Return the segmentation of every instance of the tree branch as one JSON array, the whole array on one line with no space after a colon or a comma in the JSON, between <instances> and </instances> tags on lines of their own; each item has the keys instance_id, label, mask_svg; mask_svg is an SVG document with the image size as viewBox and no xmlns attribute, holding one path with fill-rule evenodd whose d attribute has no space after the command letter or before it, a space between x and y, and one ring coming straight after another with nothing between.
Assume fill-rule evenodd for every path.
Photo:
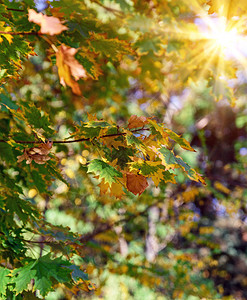
<instances>
[{"instance_id":1,"label":"tree branch","mask_svg":"<svg viewBox=\"0 0 247 300\"><path fill-rule=\"evenodd\" d=\"M161 199L163 200L158 200L150 205L151 206L148 206L142 211L120 219L120 220L117 221L112 223L108 223L102 224L97 228L95 228L93 232L83 235L79 240L80 242L85 243L89 241L95 237L97 235L105 232L112 229L113 227L118 225L124 222L125 223L126 223L134 219L139 216L143 216L147 213L150 208L150 207L154 206L158 204L162 201L162 202L165 200Z\"/></svg>"},{"instance_id":2,"label":"tree branch","mask_svg":"<svg viewBox=\"0 0 247 300\"><path fill-rule=\"evenodd\" d=\"M37 35L35 36L43 35L41 33L32 31L33 32L10 32L0 31L0 34L7 34L15 36L16 35Z\"/></svg>"},{"instance_id":3,"label":"tree branch","mask_svg":"<svg viewBox=\"0 0 247 300\"><path fill-rule=\"evenodd\" d=\"M26 11L23 9L19 9L9 8L5 8L10 11L22 12Z\"/></svg>"},{"instance_id":4,"label":"tree branch","mask_svg":"<svg viewBox=\"0 0 247 300\"><path fill-rule=\"evenodd\" d=\"M56 140L48 140L54 144L65 144L81 142L89 141L92 139L90 138L80 138L82 139L70 140ZM15 141L15 143L22 144L43 144L43 141ZM123 132L124 133L109 134L100 136L97 138L104 138L111 137L124 136L127 134ZM148 131L151 129L147 128L143 128L139 129L133 130L130 132L134 133L142 131ZM3 142L1 143L5 142L5 143L9 141L5 140L0 140L0 143Z\"/></svg>"},{"instance_id":5,"label":"tree branch","mask_svg":"<svg viewBox=\"0 0 247 300\"><path fill-rule=\"evenodd\" d=\"M91 0L91 2L96 4L98 5L107 11L112 13L119 17L121 17L125 14L121 11L110 7L108 7L96 0Z\"/></svg>"},{"instance_id":6,"label":"tree branch","mask_svg":"<svg viewBox=\"0 0 247 300\"><path fill-rule=\"evenodd\" d=\"M93 232L84 235L79 238L78 241L82 243L86 243L93 239L96 236L100 234L108 231L112 229L113 227L118 225L122 223L126 223L134 219L139 216L144 216L152 206L159 204L159 203L164 201L163 198L162 200L158 200L145 208L144 210L135 214L132 214L126 217L124 217L117 221L110 223L108 223L100 224L100 226L94 229ZM44 244L58 244L61 242L55 241L35 241L22 239L22 241L27 243Z\"/></svg>"}]
</instances>

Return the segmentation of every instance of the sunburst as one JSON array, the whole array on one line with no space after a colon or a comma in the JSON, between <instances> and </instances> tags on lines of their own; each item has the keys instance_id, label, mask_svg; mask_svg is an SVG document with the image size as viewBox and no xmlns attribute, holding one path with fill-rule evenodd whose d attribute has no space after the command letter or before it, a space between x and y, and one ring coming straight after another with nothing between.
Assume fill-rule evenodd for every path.
<instances>
[{"instance_id":1,"label":"sunburst","mask_svg":"<svg viewBox=\"0 0 247 300\"><path fill-rule=\"evenodd\" d=\"M184 63L188 65L193 65L197 68L196 79L203 79L208 71L210 70L215 83L214 89L218 94L222 94L219 89L222 81L227 87L229 79L236 77L236 70L241 70L247 79L247 50L246 21L247 16L232 16L228 19L229 11L228 13L229 5L224 5L224 1L221 2L220 10L212 14L208 14L205 8L201 5L202 1L199 2L195 0L183 0L193 12L194 16L193 25L196 25L197 29L189 32L187 27L183 32L182 25L179 29L179 39L189 42L191 39L191 46L186 50L188 54ZM188 73L186 77L191 76Z\"/></svg>"}]
</instances>

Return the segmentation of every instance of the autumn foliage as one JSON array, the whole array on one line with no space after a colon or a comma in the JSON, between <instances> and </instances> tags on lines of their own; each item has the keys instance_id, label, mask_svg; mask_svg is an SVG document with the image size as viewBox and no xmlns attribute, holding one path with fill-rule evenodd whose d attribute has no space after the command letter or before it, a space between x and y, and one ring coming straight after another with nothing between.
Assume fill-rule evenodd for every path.
<instances>
[{"instance_id":1,"label":"autumn foliage","mask_svg":"<svg viewBox=\"0 0 247 300\"><path fill-rule=\"evenodd\" d=\"M246 165L243 155L246 120L241 100L245 86L240 85L243 59L227 58L228 45L206 35L200 27L203 20L209 28L222 17L226 23L241 29L247 13L246 5L232 1L192 1L74 1L62 0L37 4L32 1L3 1L0 5L0 109L0 299L82 299L111 298L111 291L115 291L115 299L217 299L229 295L243 300L247 293L237 287L247 287L245 270L238 279L223 264L224 259L241 265L244 254L238 260L232 253L244 253L247 231L243 222L246 211L246 176L243 170ZM240 249L228 251L224 234L232 235L238 229ZM236 222L236 227L227 227L223 221L231 216ZM229 293L225 283L232 278L238 282ZM231 13L226 14L226 2L232 7ZM239 96L239 105L234 112L230 105L238 103ZM225 154L218 154L224 148Z\"/></svg>"}]
</instances>

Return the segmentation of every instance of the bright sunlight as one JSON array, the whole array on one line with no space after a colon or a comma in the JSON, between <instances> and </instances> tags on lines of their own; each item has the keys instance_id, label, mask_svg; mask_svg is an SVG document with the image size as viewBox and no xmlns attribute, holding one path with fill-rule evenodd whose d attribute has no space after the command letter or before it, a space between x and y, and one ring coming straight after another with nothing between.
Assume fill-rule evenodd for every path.
<instances>
[{"instance_id":1,"label":"bright sunlight","mask_svg":"<svg viewBox=\"0 0 247 300\"><path fill-rule=\"evenodd\" d=\"M218 56L222 56L225 55L225 59L228 57L234 57L238 59L241 54L241 52L239 48L242 43L247 39L239 33L238 28L238 24L230 24L232 23L227 24L226 20L223 16L218 18L213 18L209 20L208 17L205 21L209 28L207 32L203 34L210 44L212 49L215 50Z\"/></svg>"}]
</instances>

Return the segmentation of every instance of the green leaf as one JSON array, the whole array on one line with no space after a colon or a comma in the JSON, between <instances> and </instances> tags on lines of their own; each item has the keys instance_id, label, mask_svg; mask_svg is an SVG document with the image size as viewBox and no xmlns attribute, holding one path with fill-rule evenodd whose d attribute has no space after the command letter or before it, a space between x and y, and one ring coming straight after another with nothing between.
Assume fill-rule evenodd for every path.
<instances>
[{"instance_id":1,"label":"green leaf","mask_svg":"<svg viewBox=\"0 0 247 300\"><path fill-rule=\"evenodd\" d=\"M125 134L127 145L130 146L134 146L139 150L140 150L144 153L146 152L147 148L145 144L143 143L141 139L135 136L132 132L128 131L127 132L126 136Z\"/></svg>"},{"instance_id":2,"label":"green leaf","mask_svg":"<svg viewBox=\"0 0 247 300\"><path fill-rule=\"evenodd\" d=\"M69 282L71 279L71 270L66 267L71 264L65 261L60 258L52 259L50 257L50 253L40 258L39 258L37 262L33 268L36 271L35 276L35 288L37 288L40 292L42 296L45 296L51 289L52 291L52 282L50 279L51 277L55 279L56 281L60 283Z\"/></svg>"},{"instance_id":3,"label":"green leaf","mask_svg":"<svg viewBox=\"0 0 247 300\"><path fill-rule=\"evenodd\" d=\"M50 291L52 290L52 281L50 280L45 276L48 276L44 273L40 278L38 277L35 281L35 288L39 290L41 295L44 296Z\"/></svg>"},{"instance_id":4,"label":"green leaf","mask_svg":"<svg viewBox=\"0 0 247 300\"><path fill-rule=\"evenodd\" d=\"M5 199L6 206L6 210L12 215L17 214L21 221L23 221L23 223L28 222L26 221L32 218L32 219L36 219L39 215L39 213L37 209L31 203L26 200L20 199L18 195L19 194L13 194L13 195Z\"/></svg>"},{"instance_id":5,"label":"green leaf","mask_svg":"<svg viewBox=\"0 0 247 300\"><path fill-rule=\"evenodd\" d=\"M46 162L45 167L42 165L38 165L38 169L39 168L44 170L45 169L44 174L48 174L47 173L52 176L53 176L63 182L67 185L69 185L67 181L66 181L62 175L60 170L57 168L56 163L55 161L51 160L50 160ZM41 168L43 167L44 167L45 168Z\"/></svg>"},{"instance_id":6,"label":"green leaf","mask_svg":"<svg viewBox=\"0 0 247 300\"><path fill-rule=\"evenodd\" d=\"M88 167L88 172L91 172L99 176L100 179L103 179L111 186L112 183L115 182L117 177L122 177L122 173L120 172L110 165L101 160L97 159L91 161Z\"/></svg>"},{"instance_id":7,"label":"green leaf","mask_svg":"<svg viewBox=\"0 0 247 300\"><path fill-rule=\"evenodd\" d=\"M50 123L48 115L44 113L41 113L41 110L36 107L33 103L26 103L22 105L22 110L23 108L24 115L27 120L28 124L33 126L33 127L38 129L41 128L48 134L53 134L54 132L54 130L50 128Z\"/></svg>"},{"instance_id":8,"label":"green leaf","mask_svg":"<svg viewBox=\"0 0 247 300\"><path fill-rule=\"evenodd\" d=\"M10 278L6 276L10 274L10 270L2 267L0 267L0 295L5 296L6 294L6 288L9 282L10 282Z\"/></svg>"},{"instance_id":9,"label":"green leaf","mask_svg":"<svg viewBox=\"0 0 247 300\"><path fill-rule=\"evenodd\" d=\"M65 261L60 258L52 259L50 257L50 253L36 260L31 260L26 266L16 269L12 273L13 278L11 282L15 285L14 289L17 294L27 289L29 283L33 278L35 283L34 288L39 290L41 295L44 296L53 289L52 287L53 283L51 278L55 279L58 283L71 282L71 270L67 267L71 265L69 262Z\"/></svg>"},{"instance_id":10,"label":"green leaf","mask_svg":"<svg viewBox=\"0 0 247 300\"><path fill-rule=\"evenodd\" d=\"M189 142L171 130L167 128L164 129L164 130L169 136L169 138L173 140L180 145L180 147L186 150L192 151L195 152L195 150L190 146Z\"/></svg>"},{"instance_id":11,"label":"green leaf","mask_svg":"<svg viewBox=\"0 0 247 300\"><path fill-rule=\"evenodd\" d=\"M147 161L147 162L145 161L141 162L134 162L130 163L130 170L139 170L141 174L145 176L149 175L154 174L161 168L164 169L164 165L163 167L160 163L160 165L152 165Z\"/></svg>"},{"instance_id":12,"label":"green leaf","mask_svg":"<svg viewBox=\"0 0 247 300\"><path fill-rule=\"evenodd\" d=\"M138 40L135 45L138 47L141 54L145 54L149 53L149 55L153 55L158 53L160 51L162 43L161 39L157 37L153 37L153 36L147 33L148 34L145 34L143 38Z\"/></svg>"},{"instance_id":13,"label":"green leaf","mask_svg":"<svg viewBox=\"0 0 247 300\"><path fill-rule=\"evenodd\" d=\"M117 163L121 168L123 168L125 167L127 163L131 161L130 157L134 155L134 153L133 149L129 148L127 148L119 146L118 149L116 149L113 147L111 152L107 155L110 156L106 158L111 161L112 161L116 159L118 160Z\"/></svg>"},{"instance_id":14,"label":"green leaf","mask_svg":"<svg viewBox=\"0 0 247 300\"><path fill-rule=\"evenodd\" d=\"M124 10L128 10L132 7L131 6L128 2L129 1L121 0L115 0L115 2L119 4L121 9Z\"/></svg>"},{"instance_id":15,"label":"green leaf","mask_svg":"<svg viewBox=\"0 0 247 300\"><path fill-rule=\"evenodd\" d=\"M12 275L13 276L11 282L15 284L14 290L15 290L17 294L18 294L27 289L28 285L34 277L36 272L33 270L32 269L35 265L37 262L33 260L31 260L28 264L23 267L13 270Z\"/></svg>"},{"instance_id":16,"label":"green leaf","mask_svg":"<svg viewBox=\"0 0 247 300\"><path fill-rule=\"evenodd\" d=\"M42 176L43 175L36 170L32 170L31 174L33 181L35 185L39 191L40 193L44 193L47 192L48 187L47 186L46 182Z\"/></svg>"},{"instance_id":17,"label":"green leaf","mask_svg":"<svg viewBox=\"0 0 247 300\"><path fill-rule=\"evenodd\" d=\"M151 19L144 15L136 14L129 18L128 21L130 28L135 31L140 31L143 33L151 32L150 31L150 29L155 26L154 20Z\"/></svg>"},{"instance_id":18,"label":"green leaf","mask_svg":"<svg viewBox=\"0 0 247 300\"><path fill-rule=\"evenodd\" d=\"M182 159L175 156L172 151L164 147L163 147L159 149L159 151L162 155L162 158L165 165L168 169L172 169L182 167L185 169L190 167L185 163L182 160Z\"/></svg>"},{"instance_id":19,"label":"green leaf","mask_svg":"<svg viewBox=\"0 0 247 300\"><path fill-rule=\"evenodd\" d=\"M164 147L160 149L159 150L159 151L162 155L162 160L165 165L168 169L180 168L187 173L188 177L193 180L199 182L199 181L204 184L205 184L205 182L203 178L192 168L179 157L174 155L172 151Z\"/></svg>"},{"instance_id":20,"label":"green leaf","mask_svg":"<svg viewBox=\"0 0 247 300\"><path fill-rule=\"evenodd\" d=\"M16 162L16 158L13 153L12 148L9 144L5 143L0 143L0 155L1 159L7 163L12 164Z\"/></svg>"},{"instance_id":21,"label":"green leaf","mask_svg":"<svg viewBox=\"0 0 247 300\"><path fill-rule=\"evenodd\" d=\"M12 109L17 109L18 107L15 102L13 102L11 98L6 95L2 93L0 95L0 99L1 103L5 104L6 105ZM8 111L6 107L4 106L0 109L3 111ZM1 71L3 71L2 69Z\"/></svg>"},{"instance_id":22,"label":"green leaf","mask_svg":"<svg viewBox=\"0 0 247 300\"><path fill-rule=\"evenodd\" d=\"M72 134L70 138L86 138L90 139L94 138L99 137L99 136L101 129L106 128L110 128L113 126L108 123L108 122L100 120L94 120L96 121L91 121L84 123L80 124L82 125L76 128L76 132L73 134Z\"/></svg>"},{"instance_id":23,"label":"green leaf","mask_svg":"<svg viewBox=\"0 0 247 300\"><path fill-rule=\"evenodd\" d=\"M72 274L71 274L74 281L78 281L80 279L85 280L89 280L88 276L89 275L85 273L81 270L80 269L78 266L74 265L71 265L68 267L71 271L72 269Z\"/></svg>"},{"instance_id":24,"label":"green leaf","mask_svg":"<svg viewBox=\"0 0 247 300\"><path fill-rule=\"evenodd\" d=\"M92 49L95 53L99 53L105 56L114 61L116 61L121 60L123 55L133 54L133 51L130 46L126 41L117 39L108 39L106 35L104 34L97 34L92 32L90 38L89 43Z\"/></svg>"}]
</instances>

